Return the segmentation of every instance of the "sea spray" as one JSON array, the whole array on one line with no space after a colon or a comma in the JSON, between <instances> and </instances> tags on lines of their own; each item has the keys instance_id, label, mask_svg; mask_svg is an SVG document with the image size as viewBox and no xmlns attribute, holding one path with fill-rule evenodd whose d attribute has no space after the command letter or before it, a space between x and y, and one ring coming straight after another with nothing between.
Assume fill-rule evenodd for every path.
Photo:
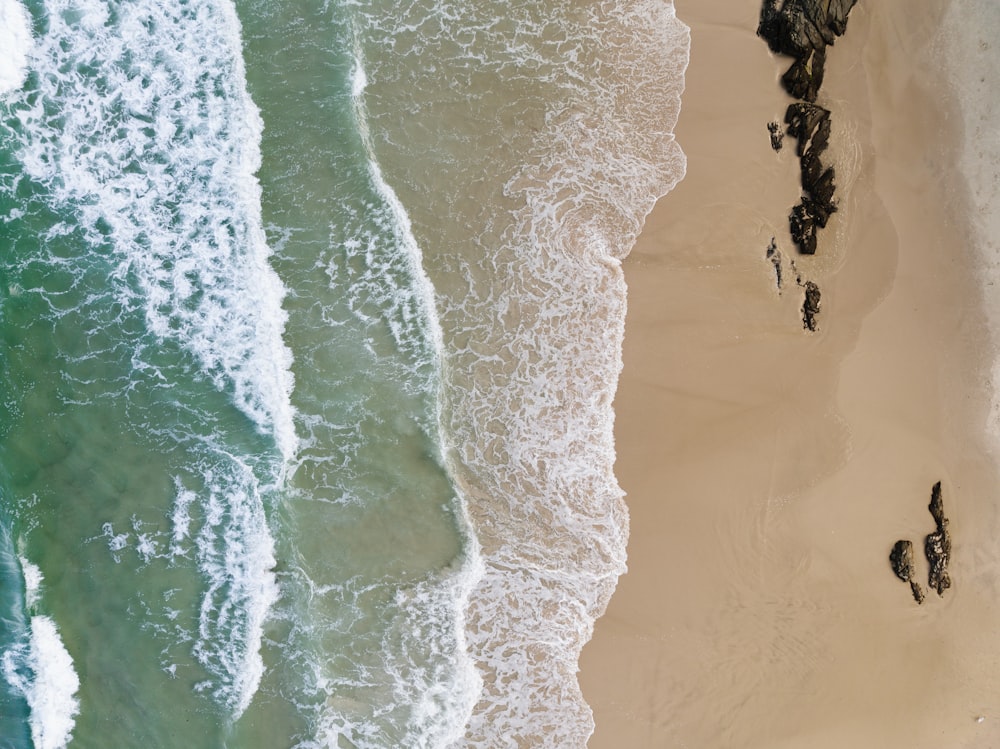
<instances>
[{"instance_id":1,"label":"sea spray","mask_svg":"<svg viewBox=\"0 0 1000 749\"><path fill-rule=\"evenodd\" d=\"M303 439L283 510L278 542L283 598L275 607L276 626L281 632L279 665L266 674L260 691L288 694L309 724L295 736L295 746L440 747L461 736L479 692L479 678L465 650L463 604L478 571L475 541L463 538L461 510L443 463L439 436L440 334L434 299L408 213L384 176L371 146L365 103L365 66L343 25L348 55L338 58L348 74L330 98L308 97L325 123L324 105L334 112L329 129L303 130L300 119L285 123L286 103L261 106L269 134L276 138L293 131L303 153L288 154L273 170L273 220L290 230L278 253L289 272L283 276L296 292L289 305L288 339L296 353L296 390L293 397ZM324 46L339 50L337 31L323 18L306 23ZM292 49L312 57L311 37L296 35ZM326 191L315 189L329 172L338 178ZM295 58L283 65L281 76L297 75ZM329 220L329 230L313 231L316 216ZM275 31L263 12L268 41Z\"/></svg>"},{"instance_id":2,"label":"sea spray","mask_svg":"<svg viewBox=\"0 0 1000 749\"><path fill-rule=\"evenodd\" d=\"M74 668L73 661L59 635L56 624L50 617L35 612L39 604L43 577L39 568L23 557L19 557L24 581L24 598L26 607L31 614L26 641L7 650L0 655L0 670L8 683L23 695L29 706L31 735L35 749L62 749L70 742L80 706L76 695L80 686L80 680Z\"/></svg>"},{"instance_id":3,"label":"sea spray","mask_svg":"<svg viewBox=\"0 0 1000 749\"><path fill-rule=\"evenodd\" d=\"M357 50L351 80L351 92L358 129L364 148L372 184L387 208L390 228L396 249L402 254L410 283L407 287L393 289L399 307L385 317L392 322L393 337L401 348L409 348L415 340L426 346L429 342L433 355L433 369L438 371L443 351L443 337L435 305L433 286L424 269L422 252L413 232L410 218L395 192L385 179L375 153L363 97L368 80L360 54ZM400 323L408 327L406 331L396 330ZM439 375L436 371L432 382L439 382Z\"/></svg>"},{"instance_id":4,"label":"sea spray","mask_svg":"<svg viewBox=\"0 0 1000 749\"><path fill-rule=\"evenodd\" d=\"M18 0L0 0L0 50L4 50L0 57L0 96L21 86L26 75L28 54L32 44L31 23L28 13Z\"/></svg>"}]
</instances>

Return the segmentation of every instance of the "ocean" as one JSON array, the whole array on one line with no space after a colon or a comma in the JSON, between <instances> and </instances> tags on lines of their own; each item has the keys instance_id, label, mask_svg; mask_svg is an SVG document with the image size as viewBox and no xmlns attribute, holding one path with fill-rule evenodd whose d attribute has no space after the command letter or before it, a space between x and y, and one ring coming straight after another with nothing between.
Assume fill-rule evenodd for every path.
<instances>
[{"instance_id":1,"label":"ocean","mask_svg":"<svg viewBox=\"0 0 1000 749\"><path fill-rule=\"evenodd\" d=\"M688 54L688 31L663 0L452 3L448 0L284 2L273 0L0 0L0 747L583 747L594 724L576 681L578 655L625 568L628 515L615 477L612 400L619 372L626 294L620 266L652 205L684 176L684 156L672 137Z\"/></svg>"}]
</instances>

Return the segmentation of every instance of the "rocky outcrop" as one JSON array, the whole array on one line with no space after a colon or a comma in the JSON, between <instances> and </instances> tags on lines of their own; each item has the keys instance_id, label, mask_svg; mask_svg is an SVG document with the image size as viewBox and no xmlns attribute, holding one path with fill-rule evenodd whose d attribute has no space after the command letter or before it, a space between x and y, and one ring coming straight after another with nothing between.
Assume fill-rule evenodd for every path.
<instances>
[{"instance_id":1,"label":"rocky outcrop","mask_svg":"<svg viewBox=\"0 0 1000 749\"><path fill-rule=\"evenodd\" d=\"M766 40L772 52L793 57L795 61L782 78L783 87L795 98L813 102L822 83L826 47L833 44L837 36L843 35L846 30L848 15L857 0L764 0L757 34Z\"/></svg>"},{"instance_id":2,"label":"rocky outcrop","mask_svg":"<svg viewBox=\"0 0 1000 749\"><path fill-rule=\"evenodd\" d=\"M825 165L821 158L828 145L830 133L830 112L815 103L823 79L827 47L846 31L847 17L857 0L764 0L757 34L766 41L773 52L794 58L792 65L782 77L782 84L792 97L799 100L788 108L785 118L789 134L797 138L801 170L802 198L789 215L789 227L793 240L802 254L815 254L818 230L826 227L830 215L837 209L833 198L835 190L835 172L832 166Z\"/></svg>"},{"instance_id":3,"label":"rocky outcrop","mask_svg":"<svg viewBox=\"0 0 1000 749\"><path fill-rule=\"evenodd\" d=\"M801 183L803 194L801 201L792 211L790 218L790 228L793 240L803 254L815 254L817 230L826 226L830 216L837 209L833 199L835 188L835 167L823 165L822 156L829 144L831 123L829 110L807 102L795 102L788 107L785 118L789 135L797 138L797 154L800 158Z\"/></svg>"},{"instance_id":4,"label":"rocky outcrop","mask_svg":"<svg viewBox=\"0 0 1000 749\"><path fill-rule=\"evenodd\" d=\"M936 530L926 536L924 545L925 555L929 564L928 585L941 596L952 584L948 568L951 551L951 537L948 528L949 521L944 514L941 484L939 480L932 488L931 500L928 508L935 522ZM889 560L894 573L902 580L909 583L914 598L918 604L923 603L925 599L923 591L915 579L915 563L912 542L904 539L896 542L889 555Z\"/></svg>"},{"instance_id":5,"label":"rocky outcrop","mask_svg":"<svg viewBox=\"0 0 1000 749\"><path fill-rule=\"evenodd\" d=\"M925 537L925 552L930 568L928 578L928 584L930 588L936 590L939 596L943 595L944 590L952 586L948 567L951 551L951 538L948 529L948 520L944 515L941 482L937 482L933 487L931 501L928 508L936 524L936 530Z\"/></svg>"}]
</instances>

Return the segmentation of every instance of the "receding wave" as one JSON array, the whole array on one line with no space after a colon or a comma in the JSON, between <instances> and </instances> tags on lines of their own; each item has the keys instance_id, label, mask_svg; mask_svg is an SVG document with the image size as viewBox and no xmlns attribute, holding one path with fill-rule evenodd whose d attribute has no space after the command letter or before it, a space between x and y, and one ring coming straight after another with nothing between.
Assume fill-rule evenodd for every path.
<instances>
[{"instance_id":1,"label":"receding wave","mask_svg":"<svg viewBox=\"0 0 1000 749\"><path fill-rule=\"evenodd\" d=\"M367 92L376 152L410 215L437 293L445 350L445 432L448 457L482 549L485 572L469 598L466 629L470 652L484 678L484 690L460 746L583 746L592 731L592 718L575 679L579 654L625 567L628 515L615 479L612 401L620 368L626 292L621 266L654 202L684 176L685 160L672 136L689 48L688 31L668 5L656 1L586 6L575 2L478 4L474 9L431 0L414 0L383 14L374 9L362 13L372 61Z\"/></svg>"},{"instance_id":2,"label":"receding wave","mask_svg":"<svg viewBox=\"0 0 1000 749\"><path fill-rule=\"evenodd\" d=\"M115 561L133 566L139 573L152 564L161 572L184 560L194 561L206 586L200 597L193 632L186 629L187 617L181 618L172 601L177 590L165 589L156 613L149 609L144 627L160 632L168 641L161 658L161 669L175 677L174 648L188 648L210 677L194 684L195 691L207 694L237 717L247 709L259 686L265 668L260 653L265 620L279 593L275 575L274 543L267 524L261 486L250 466L221 451L209 451L175 481L175 496L168 529L133 518L131 527L121 528L105 522L100 537L92 540L104 542Z\"/></svg>"},{"instance_id":3,"label":"receding wave","mask_svg":"<svg viewBox=\"0 0 1000 749\"><path fill-rule=\"evenodd\" d=\"M319 554L303 532L293 532L287 553L286 595L275 613L292 629L282 646L282 655L301 684L295 689L297 709L309 718L310 729L295 744L303 749L346 745L369 749L389 746L440 747L462 736L481 684L466 648L464 622L465 600L480 571L475 541L463 545L460 510L441 462L438 412L442 339L432 289L406 209L382 172L372 147L365 105L365 69L361 56L356 54L342 96L351 115L350 134L359 140L351 160L354 194L345 199L331 218L332 237L309 257L327 272L326 283L296 287L320 302L309 309L319 317L307 325L312 345L296 349L296 361L330 361L330 350L349 362L350 373L328 366L324 378L300 376L296 405L304 435L293 481L289 527L315 526L322 517L330 533ZM367 540L363 549L342 533L344 527ZM351 384L358 376L366 380L363 389Z\"/></svg>"}]
</instances>

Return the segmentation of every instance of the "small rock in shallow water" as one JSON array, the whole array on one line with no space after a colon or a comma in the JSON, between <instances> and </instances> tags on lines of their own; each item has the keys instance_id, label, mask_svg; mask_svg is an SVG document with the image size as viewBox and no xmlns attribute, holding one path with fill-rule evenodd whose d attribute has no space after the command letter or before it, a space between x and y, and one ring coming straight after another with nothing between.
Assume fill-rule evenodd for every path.
<instances>
[{"instance_id":1,"label":"small rock in shallow water","mask_svg":"<svg viewBox=\"0 0 1000 749\"><path fill-rule=\"evenodd\" d=\"M770 136L770 141L772 149L776 151L780 151L782 147L784 134L779 123L776 121L772 121L767 125Z\"/></svg>"},{"instance_id":2,"label":"small rock in shallow water","mask_svg":"<svg viewBox=\"0 0 1000 749\"><path fill-rule=\"evenodd\" d=\"M803 323L803 327L814 333L817 329L817 323L816 318L820 310L820 306L821 294L818 286L812 281L805 282L805 296L802 308Z\"/></svg>"},{"instance_id":3,"label":"small rock in shallow water","mask_svg":"<svg viewBox=\"0 0 1000 749\"><path fill-rule=\"evenodd\" d=\"M783 283L782 255L778 248L774 237L772 237L771 242L766 251L766 258L771 262L775 272L777 288L780 294Z\"/></svg>"}]
</instances>

